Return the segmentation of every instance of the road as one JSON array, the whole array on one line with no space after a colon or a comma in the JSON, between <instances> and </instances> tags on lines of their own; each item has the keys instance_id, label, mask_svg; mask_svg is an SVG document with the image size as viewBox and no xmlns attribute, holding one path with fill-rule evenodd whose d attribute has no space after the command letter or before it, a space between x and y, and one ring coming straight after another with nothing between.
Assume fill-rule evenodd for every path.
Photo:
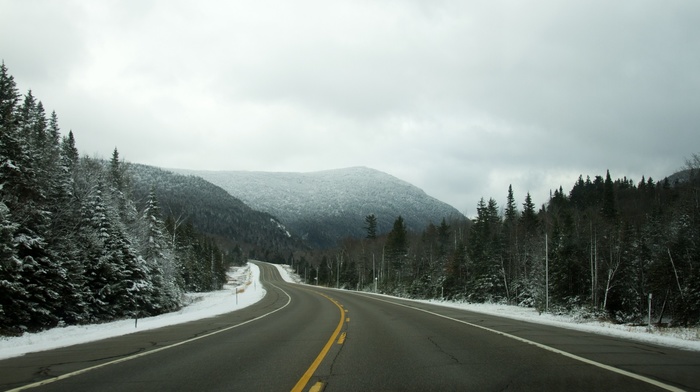
<instances>
[{"instance_id":1,"label":"road","mask_svg":"<svg viewBox=\"0 0 700 392\"><path fill-rule=\"evenodd\" d=\"M673 349L436 306L374 295L284 283L274 267L261 262L261 279L267 290L265 298L248 308L213 318L0 361L0 390L81 391L234 391L243 390L264 391L313 390L336 391L448 391L555 390L578 391L604 390L627 391L700 390L700 353Z\"/></svg>"}]
</instances>

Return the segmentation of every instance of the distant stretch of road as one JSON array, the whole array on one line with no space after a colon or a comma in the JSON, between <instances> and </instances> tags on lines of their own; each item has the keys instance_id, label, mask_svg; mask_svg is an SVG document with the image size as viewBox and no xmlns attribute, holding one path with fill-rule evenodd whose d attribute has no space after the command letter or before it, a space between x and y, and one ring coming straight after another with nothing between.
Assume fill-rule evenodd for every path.
<instances>
[{"instance_id":1,"label":"distant stretch of road","mask_svg":"<svg viewBox=\"0 0 700 392\"><path fill-rule=\"evenodd\" d=\"M546 390L591 391L595 390L628 391L700 390L700 353L673 349L619 339L368 294L285 283L274 266L258 262L267 295L259 303L229 314L188 323L0 361L0 390L111 391L309 391L448 391L541 391Z\"/></svg>"}]
</instances>

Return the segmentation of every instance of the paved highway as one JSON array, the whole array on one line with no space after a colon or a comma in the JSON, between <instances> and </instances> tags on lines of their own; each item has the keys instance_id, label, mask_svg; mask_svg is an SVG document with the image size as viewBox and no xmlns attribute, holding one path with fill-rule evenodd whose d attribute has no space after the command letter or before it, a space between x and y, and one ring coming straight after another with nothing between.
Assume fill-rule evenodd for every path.
<instances>
[{"instance_id":1,"label":"paved highway","mask_svg":"<svg viewBox=\"0 0 700 392\"><path fill-rule=\"evenodd\" d=\"M290 390L359 391L446 391L555 390L578 391L604 390L625 391L700 390L700 353L672 349L424 304L365 294L284 283L274 266L260 263L261 277L268 294L255 305L226 315L198 321L0 361L0 390L179 391L286 391Z\"/></svg>"}]
</instances>

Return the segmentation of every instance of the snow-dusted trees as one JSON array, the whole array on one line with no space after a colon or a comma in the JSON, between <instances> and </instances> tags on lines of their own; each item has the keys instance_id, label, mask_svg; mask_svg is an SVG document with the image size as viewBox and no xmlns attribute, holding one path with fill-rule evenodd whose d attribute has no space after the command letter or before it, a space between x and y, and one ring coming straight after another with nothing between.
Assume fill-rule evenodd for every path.
<instances>
[{"instance_id":1,"label":"snow-dusted trees","mask_svg":"<svg viewBox=\"0 0 700 392\"><path fill-rule=\"evenodd\" d=\"M160 210L154 189L152 189L146 202L146 206L143 212L141 222L142 227L140 239L141 245L141 252L145 266L151 279L158 301L158 306L168 309L176 307L181 291L177 284L177 269L175 263L176 256L171 243L166 236L164 223L161 218Z\"/></svg>"},{"instance_id":2,"label":"snow-dusted trees","mask_svg":"<svg viewBox=\"0 0 700 392\"><path fill-rule=\"evenodd\" d=\"M477 217L472 228L468 249L470 274L467 283L470 288L469 299L477 301L482 301L486 299L498 300L505 296L504 283L504 261L502 252L503 248L501 230L502 230L497 203L492 197L486 204L482 198L477 207Z\"/></svg>"},{"instance_id":3,"label":"snow-dusted trees","mask_svg":"<svg viewBox=\"0 0 700 392\"><path fill-rule=\"evenodd\" d=\"M87 301L89 305L89 317L95 320L117 318L121 316L133 314L137 309L136 305L137 301L136 294L138 288L147 284L146 272L139 263L138 257L127 238L122 225L119 221L116 212L110 203L106 203L103 190L104 184L97 184L96 188L89 194L82 207L83 221L80 226L83 263L85 271Z\"/></svg>"},{"instance_id":4,"label":"snow-dusted trees","mask_svg":"<svg viewBox=\"0 0 700 392\"><path fill-rule=\"evenodd\" d=\"M528 192L520 212L516 206L513 190L510 186L502 215L494 199L479 200L476 219L427 226L422 233L403 232L395 225L391 233L370 240L342 242L342 249L295 255L292 261L300 274L312 280L318 275L320 284L337 285L335 279L340 278L340 286L357 283L366 290L374 290L373 286L361 282L373 282L373 273L378 276L378 290L413 297L443 297L476 301L500 301L545 309L548 302L550 310L581 310L620 321L647 322L649 295L652 299L652 322L679 324L700 324L700 156L694 155L687 163L687 169L672 178L657 182L645 177L637 184L626 178L613 181L609 172L593 178L580 176L568 194L560 187L554 191L546 204L538 212ZM354 271L354 275L333 275L327 264L333 264L333 256L343 252L343 270ZM367 255L378 254L375 268L365 268Z\"/></svg>"},{"instance_id":5,"label":"snow-dusted trees","mask_svg":"<svg viewBox=\"0 0 700 392\"><path fill-rule=\"evenodd\" d=\"M6 287L21 287L21 290L13 290L13 297L3 298L2 312L6 314L11 311L17 312L6 317L46 325L55 325L58 321L57 300L61 297L60 283L65 277L65 271L52 249L47 246L50 224L49 202L47 198L48 185L40 181L48 176L48 169L41 167L41 154L48 143L46 120L42 105L36 102L30 91L26 96L22 105L18 105L19 99L14 81L3 64L0 75L0 105L2 116L0 143L0 184L3 209L5 252L9 258L2 261L1 280ZM1 325L0 330L10 330L11 326Z\"/></svg>"},{"instance_id":6,"label":"snow-dusted trees","mask_svg":"<svg viewBox=\"0 0 700 392\"><path fill-rule=\"evenodd\" d=\"M174 266L177 270L177 278L183 288L188 291L197 292L217 290L226 282L226 260L223 253L212 240L198 233L190 222L178 225L174 218L170 217L165 221L165 226L176 252L176 262Z\"/></svg>"},{"instance_id":7,"label":"snow-dusted trees","mask_svg":"<svg viewBox=\"0 0 700 392\"><path fill-rule=\"evenodd\" d=\"M21 333L64 324L71 324L161 313L179 306L183 283L175 264L179 258L169 241L158 207L156 195L152 194L141 214L130 194L129 173L115 149L110 162L79 157L72 131L62 139L57 116L54 111L47 117L43 104L29 92L23 97L19 95L14 80L3 63L0 69L0 335ZM212 245L204 267L209 284L203 289L219 288L224 280L220 252Z\"/></svg>"}]
</instances>

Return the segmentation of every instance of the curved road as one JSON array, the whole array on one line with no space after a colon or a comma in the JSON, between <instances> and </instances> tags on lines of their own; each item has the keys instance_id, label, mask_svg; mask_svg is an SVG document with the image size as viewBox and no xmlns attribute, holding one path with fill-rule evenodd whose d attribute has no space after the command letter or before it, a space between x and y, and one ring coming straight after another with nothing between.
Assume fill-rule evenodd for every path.
<instances>
[{"instance_id":1,"label":"curved road","mask_svg":"<svg viewBox=\"0 0 700 392\"><path fill-rule=\"evenodd\" d=\"M678 350L441 307L367 294L284 283L273 265L258 263L267 294L261 301L247 308L225 315L198 321L0 361L0 390L177 391L235 391L239 390L272 391L304 390L345 391L393 390L398 391L456 390L491 391L511 390L624 391L700 390L700 353Z\"/></svg>"}]
</instances>

